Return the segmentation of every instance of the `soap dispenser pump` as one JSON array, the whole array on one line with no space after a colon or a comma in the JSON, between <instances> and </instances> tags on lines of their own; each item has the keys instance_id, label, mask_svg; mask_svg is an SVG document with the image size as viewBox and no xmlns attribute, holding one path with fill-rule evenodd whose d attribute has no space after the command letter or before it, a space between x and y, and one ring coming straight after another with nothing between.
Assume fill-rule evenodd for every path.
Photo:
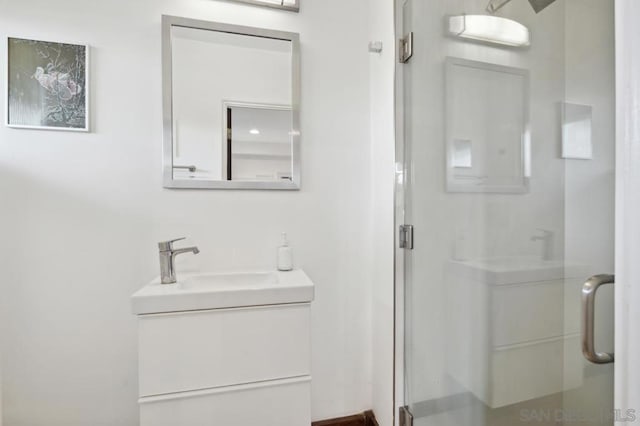
<instances>
[{"instance_id":1,"label":"soap dispenser pump","mask_svg":"<svg viewBox=\"0 0 640 426\"><path fill-rule=\"evenodd\" d=\"M280 271L291 271L293 268L292 250L288 243L287 234L283 232L282 235L282 243L278 249L277 258L277 269Z\"/></svg>"}]
</instances>

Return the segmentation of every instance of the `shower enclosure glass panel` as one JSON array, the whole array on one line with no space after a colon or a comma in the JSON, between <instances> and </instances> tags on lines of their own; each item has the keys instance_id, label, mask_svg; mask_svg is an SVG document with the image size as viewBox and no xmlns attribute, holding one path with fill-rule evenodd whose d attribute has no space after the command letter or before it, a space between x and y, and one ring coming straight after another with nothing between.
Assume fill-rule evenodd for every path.
<instances>
[{"instance_id":1,"label":"shower enclosure glass panel","mask_svg":"<svg viewBox=\"0 0 640 426\"><path fill-rule=\"evenodd\" d=\"M399 67L401 133L398 148L402 164L398 224L413 224L414 249L403 249L399 262L404 276L404 401L416 425L496 426L589 424L610 425L628 415L613 410L613 364L595 365L583 359L580 344L580 301L582 285L591 275L614 272L614 0L499 1L477 0L396 0L399 38L413 31L413 57ZM499 6L493 14L524 24L532 34L529 47L513 47L457 37L448 30L450 16L491 14L486 10ZM613 286L602 286L596 301L596 347L603 352L613 352Z\"/></svg>"}]
</instances>

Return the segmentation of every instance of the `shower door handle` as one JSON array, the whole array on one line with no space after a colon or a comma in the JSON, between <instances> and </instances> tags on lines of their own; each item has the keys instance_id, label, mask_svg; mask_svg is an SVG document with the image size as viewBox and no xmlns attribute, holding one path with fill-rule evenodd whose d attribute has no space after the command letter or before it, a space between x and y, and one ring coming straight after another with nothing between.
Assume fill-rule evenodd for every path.
<instances>
[{"instance_id":1,"label":"shower door handle","mask_svg":"<svg viewBox=\"0 0 640 426\"><path fill-rule=\"evenodd\" d=\"M614 284L615 280L614 275L597 275L588 279L584 284L582 288L582 351L585 358L592 363L603 364L614 362L614 353L597 352L595 348L594 336L595 326L595 299L597 290L601 285L608 284Z\"/></svg>"}]
</instances>

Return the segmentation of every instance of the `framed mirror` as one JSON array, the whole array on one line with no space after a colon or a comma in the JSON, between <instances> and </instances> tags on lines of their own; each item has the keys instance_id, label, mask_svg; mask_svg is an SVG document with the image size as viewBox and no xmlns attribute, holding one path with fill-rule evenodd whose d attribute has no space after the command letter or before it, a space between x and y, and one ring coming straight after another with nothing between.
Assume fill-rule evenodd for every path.
<instances>
[{"instance_id":1,"label":"framed mirror","mask_svg":"<svg viewBox=\"0 0 640 426\"><path fill-rule=\"evenodd\" d=\"M300 188L300 142L299 119L300 91L299 34L196 20L163 15L163 86L164 186L168 188L221 189L270 189L295 190Z\"/></svg>"},{"instance_id":2,"label":"framed mirror","mask_svg":"<svg viewBox=\"0 0 640 426\"><path fill-rule=\"evenodd\" d=\"M446 92L446 174L446 188L448 192L525 193L529 191L530 169L529 76L529 70L449 57L445 65Z\"/></svg>"},{"instance_id":3,"label":"framed mirror","mask_svg":"<svg viewBox=\"0 0 640 426\"><path fill-rule=\"evenodd\" d=\"M231 0L238 2L251 4L253 5L267 7L281 9L295 12L299 12L300 7L299 4L299 0Z\"/></svg>"}]
</instances>

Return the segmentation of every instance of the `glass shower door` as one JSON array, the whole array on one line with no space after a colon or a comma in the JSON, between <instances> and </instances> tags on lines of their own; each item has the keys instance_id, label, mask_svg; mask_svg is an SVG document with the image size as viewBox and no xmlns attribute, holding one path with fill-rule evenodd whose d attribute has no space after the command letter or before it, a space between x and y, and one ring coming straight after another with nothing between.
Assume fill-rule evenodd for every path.
<instances>
[{"instance_id":1,"label":"glass shower door","mask_svg":"<svg viewBox=\"0 0 640 426\"><path fill-rule=\"evenodd\" d=\"M462 425L485 426L597 424L608 425L629 415L613 410L613 364L592 364L581 354L581 289L591 275L614 272L614 0L397 0L398 38L413 33L411 58L399 66L403 135L399 144L404 162L400 223L413 226L413 249L403 249L404 293L404 400L414 425ZM595 343L599 352L613 352L613 285L599 289L595 309Z\"/></svg>"}]
</instances>

